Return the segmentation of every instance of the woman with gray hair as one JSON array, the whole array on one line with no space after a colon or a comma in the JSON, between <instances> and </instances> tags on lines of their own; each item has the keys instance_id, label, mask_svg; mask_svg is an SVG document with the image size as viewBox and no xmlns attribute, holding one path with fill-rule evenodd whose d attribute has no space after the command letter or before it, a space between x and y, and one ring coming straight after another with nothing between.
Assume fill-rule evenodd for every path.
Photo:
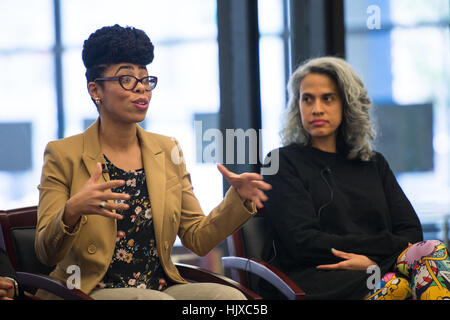
<instances>
[{"instance_id":1,"label":"woman with gray hair","mask_svg":"<svg viewBox=\"0 0 450 320\"><path fill-rule=\"evenodd\" d=\"M375 135L371 121L369 117L369 111L371 107L371 102L367 95L367 92L362 82L350 66L343 59L332 57L325 57L312 60L307 64L299 68L292 76L288 84L289 100L285 123L282 133L282 141L283 145L288 145L292 143L297 143L305 145L310 142L311 136L302 124L299 104L300 84L305 77L310 74L320 74L328 76L335 81L344 104L343 109L344 115L342 123L337 132L337 142L343 148L347 149L349 159L360 159L367 162L373 154L372 148L370 142L374 139Z\"/></svg>"},{"instance_id":2,"label":"woman with gray hair","mask_svg":"<svg viewBox=\"0 0 450 320\"><path fill-rule=\"evenodd\" d=\"M267 192L268 200L265 207L265 215L270 237L265 249L265 260L275 265L290 276L305 292L307 298L314 299L434 299L450 297L448 277L443 277L449 269L450 263L445 245L439 241L424 241L420 222L413 208L397 182L395 176L383 156L372 149L371 142L375 135L369 113L371 103L364 85L348 63L342 59L333 57L311 59L296 69L288 82L289 100L284 127L281 132L283 147L278 149L279 169L275 175L265 175L264 180L272 185L272 190Z\"/></svg>"}]
</instances>

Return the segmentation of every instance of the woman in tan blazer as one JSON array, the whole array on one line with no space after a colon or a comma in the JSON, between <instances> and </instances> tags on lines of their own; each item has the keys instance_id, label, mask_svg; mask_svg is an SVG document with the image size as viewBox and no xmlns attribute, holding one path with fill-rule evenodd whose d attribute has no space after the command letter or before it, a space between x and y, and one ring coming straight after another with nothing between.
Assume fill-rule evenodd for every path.
<instances>
[{"instance_id":1,"label":"woman in tan blazer","mask_svg":"<svg viewBox=\"0 0 450 320\"><path fill-rule=\"evenodd\" d=\"M224 199L209 215L205 216L193 192L189 174L186 170L181 150L173 138L146 132L137 123L144 120L157 79L148 75L146 67L153 59L153 45L143 30L115 25L97 30L84 42L83 55L89 92L99 112L99 119L82 134L51 142L46 147L40 187L40 196L35 247L38 258L47 265L56 266L51 276L67 282L74 270L79 272L79 289L98 299L130 299L134 298L153 299L239 299L244 297L233 289L215 284L188 284L179 274L170 257L170 253L177 235L188 249L199 255L205 255L250 218L266 199L263 191L270 188L257 173L232 174L219 164L218 168L231 185Z\"/></svg>"}]
</instances>

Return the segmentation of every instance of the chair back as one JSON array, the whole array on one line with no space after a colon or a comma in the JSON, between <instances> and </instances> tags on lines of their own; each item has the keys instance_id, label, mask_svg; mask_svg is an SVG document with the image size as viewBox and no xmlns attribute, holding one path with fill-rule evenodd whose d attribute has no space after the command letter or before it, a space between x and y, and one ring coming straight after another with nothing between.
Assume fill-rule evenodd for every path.
<instances>
[{"instance_id":1,"label":"chair back","mask_svg":"<svg viewBox=\"0 0 450 320\"><path fill-rule=\"evenodd\" d=\"M16 271L27 272L37 274L43 274L48 275L54 268L45 265L40 262L36 255L34 246L37 218L37 206L30 206L32 207L27 207L9 210L0 210L0 235L2 235L2 239L0 239L0 243L5 249L12 264Z\"/></svg>"}]
</instances>

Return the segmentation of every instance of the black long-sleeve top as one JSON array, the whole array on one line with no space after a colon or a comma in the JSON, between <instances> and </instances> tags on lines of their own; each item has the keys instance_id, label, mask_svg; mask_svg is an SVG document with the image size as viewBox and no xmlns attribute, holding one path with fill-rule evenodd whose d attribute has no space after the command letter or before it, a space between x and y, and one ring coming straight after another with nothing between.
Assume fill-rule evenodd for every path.
<instances>
[{"instance_id":1,"label":"black long-sleeve top","mask_svg":"<svg viewBox=\"0 0 450 320\"><path fill-rule=\"evenodd\" d=\"M365 271L325 271L316 269L316 265L336 263L341 260L331 253L331 248L347 252L368 256L380 266L382 273L391 271L397 257L409 244L422 240L422 231L419 219L409 201L398 184L394 175L385 159L380 153L376 153L371 161L349 160L339 153L327 153L311 147L294 144L279 149L279 171L274 175L267 175L263 179L272 185L272 190L267 192L269 199L265 204L265 214L267 223L274 242L266 244L266 258L290 275L307 294L307 298L318 299L361 299L369 292L366 281L369 274Z\"/></svg>"}]
</instances>

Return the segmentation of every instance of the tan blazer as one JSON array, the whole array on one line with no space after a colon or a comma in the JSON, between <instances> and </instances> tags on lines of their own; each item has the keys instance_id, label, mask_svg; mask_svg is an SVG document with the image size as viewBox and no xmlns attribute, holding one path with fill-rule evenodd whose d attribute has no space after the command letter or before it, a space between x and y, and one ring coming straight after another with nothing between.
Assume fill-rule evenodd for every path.
<instances>
[{"instance_id":1,"label":"tan blazer","mask_svg":"<svg viewBox=\"0 0 450 320\"><path fill-rule=\"evenodd\" d=\"M35 248L38 258L45 264L56 267L50 275L64 281L72 274L66 269L73 264L81 268L81 290L89 294L101 280L107 271L115 248L117 228L116 220L97 215L83 215L73 233L69 233L63 228L62 219L66 201L80 190L96 169L96 162L105 163L101 150L98 133L99 127L99 119L82 134L51 142L46 146L41 181L39 186L40 194ZM179 283L185 283L171 260L170 253L177 235L179 236L184 246L202 257L248 220L256 211L253 203L246 208L233 186L229 189L224 199L208 216L204 215L194 194L189 175L182 159L182 154L176 141L171 138L147 132L137 125L137 132L141 143L143 163L147 178L147 183L152 209L157 247L164 270L170 279ZM106 172L98 182L110 180Z\"/></svg>"}]
</instances>

